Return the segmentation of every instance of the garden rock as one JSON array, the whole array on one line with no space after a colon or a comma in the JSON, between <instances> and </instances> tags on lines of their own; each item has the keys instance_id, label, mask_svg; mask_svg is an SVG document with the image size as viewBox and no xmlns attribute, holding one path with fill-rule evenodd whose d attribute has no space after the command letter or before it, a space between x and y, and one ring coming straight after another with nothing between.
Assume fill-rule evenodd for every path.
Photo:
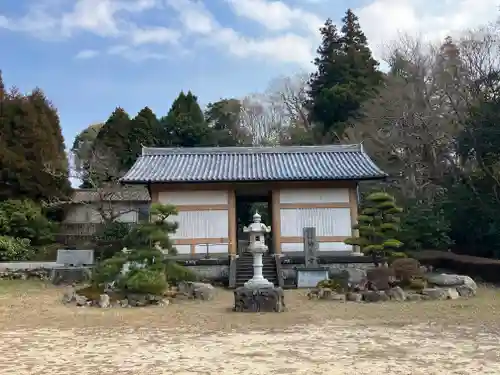
<instances>
[{"instance_id":1,"label":"garden rock","mask_svg":"<svg viewBox=\"0 0 500 375\"><path fill-rule=\"evenodd\" d=\"M76 306L82 307L84 306L88 306L88 301L86 297L77 294L75 297Z\"/></svg>"},{"instance_id":2,"label":"garden rock","mask_svg":"<svg viewBox=\"0 0 500 375\"><path fill-rule=\"evenodd\" d=\"M197 299L208 301L209 300L213 300L215 296L215 288L210 284L200 283L200 285L196 286L194 290L194 298Z\"/></svg>"},{"instance_id":3,"label":"garden rock","mask_svg":"<svg viewBox=\"0 0 500 375\"><path fill-rule=\"evenodd\" d=\"M447 299L448 294L446 290L441 288L426 288L422 290L422 295L426 296L429 298L427 299L436 300L442 300Z\"/></svg>"},{"instance_id":4,"label":"garden rock","mask_svg":"<svg viewBox=\"0 0 500 375\"><path fill-rule=\"evenodd\" d=\"M238 288L234 291L234 304L233 311L238 312L282 312L285 310L284 295L283 289L279 287L259 288L248 288L243 286Z\"/></svg>"},{"instance_id":5,"label":"garden rock","mask_svg":"<svg viewBox=\"0 0 500 375\"><path fill-rule=\"evenodd\" d=\"M98 303L99 307L103 308L107 308L111 307L110 299L109 295L105 294L101 294Z\"/></svg>"},{"instance_id":6,"label":"garden rock","mask_svg":"<svg viewBox=\"0 0 500 375\"><path fill-rule=\"evenodd\" d=\"M363 299L363 301L370 302L381 302L388 301L389 299L388 295L383 291L366 291L362 293Z\"/></svg>"},{"instance_id":7,"label":"garden rock","mask_svg":"<svg viewBox=\"0 0 500 375\"><path fill-rule=\"evenodd\" d=\"M465 275L456 275L464 281L464 285L465 285L473 289L475 293L477 290L477 285L475 281L470 277Z\"/></svg>"},{"instance_id":8,"label":"garden rock","mask_svg":"<svg viewBox=\"0 0 500 375\"><path fill-rule=\"evenodd\" d=\"M458 275L450 274L431 274L427 275L427 279L428 283L440 287L454 287L465 284L465 280L462 276Z\"/></svg>"},{"instance_id":9,"label":"garden rock","mask_svg":"<svg viewBox=\"0 0 500 375\"><path fill-rule=\"evenodd\" d=\"M346 300L346 296L345 294L341 294L333 292L333 293L330 294L328 298L329 300L336 301L345 302Z\"/></svg>"},{"instance_id":10,"label":"garden rock","mask_svg":"<svg viewBox=\"0 0 500 375\"><path fill-rule=\"evenodd\" d=\"M127 296L128 304L133 307L143 307L147 305L149 301L148 295L144 294L128 294Z\"/></svg>"},{"instance_id":11,"label":"garden rock","mask_svg":"<svg viewBox=\"0 0 500 375\"><path fill-rule=\"evenodd\" d=\"M74 288L73 287L71 288L67 288L69 289L64 292L62 299L63 304L68 304L74 302L76 299L76 292Z\"/></svg>"},{"instance_id":12,"label":"garden rock","mask_svg":"<svg viewBox=\"0 0 500 375\"><path fill-rule=\"evenodd\" d=\"M390 299L390 300L399 301L405 301L406 299L406 294L402 288L398 286L396 287L394 287L386 291L386 293Z\"/></svg>"},{"instance_id":13,"label":"garden rock","mask_svg":"<svg viewBox=\"0 0 500 375\"><path fill-rule=\"evenodd\" d=\"M357 286L362 285L366 282L367 278L367 274L366 270L361 269L357 268L347 268L346 271L347 271L349 275L348 280L349 284L354 287Z\"/></svg>"},{"instance_id":14,"label":"garden rock","mask_svg":"<svg viewBox=\"0 0 500 375\"><path fill-rule=\"evenodd\" d=\"M472 297L476 295L476 289L475 289L469 285L465 285L467 284L456 287L456 290L459 296L464 298L468 298Z\"/></svg>"},{"instance_id":15,"label":"garden rock","mask_svg":"<svg viewBox=\"0 0 500 375\"><path fill-rule=\"evenodd\" d=\"M406 296L406 300L409 301L421 301L423 296L420 294L409 294Z\"/></svg>"},{"instance_id":16,"label":"garden rock","mask_svg":"<svg viewBox=\"0 0 500 375\"><path fill-rule=\"evenodd\" d=\"M346 299L347 301L356 302L361 302L363 298L362 294L353 292L351 292L346 294Z\"/></svg>"},{"instance_id":17,"label":"garden rock","mask_svg":"<svg viewBox=\"0 0 500 375\"><path fill-rule=\"evenodd\" d=\"M179 294L187 296L188 298L192 298L204 300L210 300L214 298L215 292L215 288L211 284L198 282L194 282L184 281L185 282L180 282L178 286L178 290Z\"/></svg>"}]
</instances>

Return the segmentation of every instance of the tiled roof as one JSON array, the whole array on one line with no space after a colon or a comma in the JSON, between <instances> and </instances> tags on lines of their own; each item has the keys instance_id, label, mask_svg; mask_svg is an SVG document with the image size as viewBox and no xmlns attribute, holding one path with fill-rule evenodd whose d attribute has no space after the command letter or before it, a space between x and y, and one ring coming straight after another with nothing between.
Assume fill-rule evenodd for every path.
<instances>
[{"instance_id":1,"label":"tiled roof","mask_svg":"<svg viewBox=\"0 0 500 375\"><path fill-rule=\"evenodd\" d=\"M264 147L177 148L143 148L142 154L125 176L121 179L121 183L126 183L197 182L275 181L322 180L359 180L378 179L386 177L385 173L377 167L363 150L361 145L329 145L324 146Z\"/></svg>"},{"instance_id":2,"label":"tiled roof","mask_svg":"<svg viewBox=\"0 0 500 375\"><path fill-rule=\"evenodd\" d=\"M139 186L129 186L127 187L122 187L119 189L114 190L108 189L102 189L102 191L98 191L97 189L74 189L73 196L71 202L74 203L85 203L96 202L101 200L110 201L135 201L150 202L150 196L146 188Z\"/></svg>"}]
</instances>

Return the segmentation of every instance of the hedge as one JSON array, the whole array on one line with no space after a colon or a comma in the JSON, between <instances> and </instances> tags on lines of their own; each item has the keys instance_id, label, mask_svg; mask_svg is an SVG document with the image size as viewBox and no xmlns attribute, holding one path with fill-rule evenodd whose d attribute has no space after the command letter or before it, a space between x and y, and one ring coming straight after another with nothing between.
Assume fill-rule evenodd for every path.
<instances>
[{"instance_id":1,"label":"hedge","mask_svg":"<svg viewBox=\"0 0 500 375\"><path fill-rule=\"evenodd\" d=\"M421 252L415 252L410 255L419 261L421 264L449 270L461 274L470 276L470 277L492 283L500 283L500 260L463 255L460 255L449 252L439 251L423 251Z\"/></svg>"}]
</instances>

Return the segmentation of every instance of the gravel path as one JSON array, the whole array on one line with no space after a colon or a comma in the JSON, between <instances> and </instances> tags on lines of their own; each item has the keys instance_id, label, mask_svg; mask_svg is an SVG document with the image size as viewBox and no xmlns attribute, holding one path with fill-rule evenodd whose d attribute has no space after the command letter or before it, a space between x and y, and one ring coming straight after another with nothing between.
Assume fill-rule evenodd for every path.
<instances>
[{"instance_id":1,"label":"gravel path","mask_svg":"<svg viewBox=\"0 0 500 375\"><path fill-rule=\"evenodd\" d=\"M497 329L499 303L496 291L482 291L483 296L463 302L449 301L419 303L347 304L323 301L308 301L302 291L285 292L290 311L283 314L238 314L228 311L232 293L221 291L215 301L202 303L187 301L162 308L101 310L90 308L71 308L62 306L59 301L62 291L54 288L13 289L0 291L0 327L1 375L132 374L179 374L258 375L262 374L393 375L500 374L500 333Z\"/></svg>"}]
</instances>

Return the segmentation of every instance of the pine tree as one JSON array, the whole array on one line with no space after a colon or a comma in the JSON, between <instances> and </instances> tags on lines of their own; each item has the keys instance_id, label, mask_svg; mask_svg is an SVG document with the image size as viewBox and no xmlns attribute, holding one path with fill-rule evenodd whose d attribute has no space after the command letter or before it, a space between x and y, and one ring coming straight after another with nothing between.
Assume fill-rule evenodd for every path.
<instances>
[{"instance_id":1,"label":"pine tree","mask_svg":"<svg viewBox=\"0 0 500 375\"><path fill-rule=\"evenodd\" d=\"M321 138L330 135L334 142L340 141L344 133L348 119L360 115L359 111L362 103L376 93L377 86L382 82L383 76L378 70L378 63L373 58L365 36L354 13L349 9L342 20L343 24L340 35L332 20L328 19L325 24L320 30L322 37L322 43L317 51L318 55L314 62L317 68L316 72L312 74L309 83L310 87L308 107L311 121L315 126Z\"/></svg>"},{"instance_id":2,"label":"pine tree","mask_svg":"<svg viewBox=\"0 0 500 375\"><path fill-rule=\"evenodd\" d=\"M345 240L345 243L349 245L360 246L362 252L367 255L376 255L389 256L393 255L394 251L404 245L396 238L400 228L399 226L402 209L396 205L394 197L384 192L377 192L371 194L366 197L363 208L358 218L358 223L352 228L359 231L359 237L352 237Z\"/></svg>"},{"instance_id":3,"label":"pine tree","mask_svg":"<svg viewBox=\"0 0 500 375\"><path fill-rule=\"evenodd\" d=\"M157 145L160 135L160 124L158 119L154 112L149 107L145 107L137 114L135 118L130 121L129 129L126 140L127 144L127 154L122 162L124 168L128 169L133 165L137 158L142 152L142 147L149 147Z\"/></svg>"},{"instance_id":4,"label":"pine tree","mask_svg":"<svg viewBox=\"0 0 500 375\"><path fill-rule=\"evenodd\" d=\"M211 138L211 130L204 118L204 115L197 101L197 97L189 91L186 95L183 91L174 101L167 115L160 120L162 136L158 144L165 147L173 146L184 147L193 147L207 144Z\"/></svg>"}]
</instances>

